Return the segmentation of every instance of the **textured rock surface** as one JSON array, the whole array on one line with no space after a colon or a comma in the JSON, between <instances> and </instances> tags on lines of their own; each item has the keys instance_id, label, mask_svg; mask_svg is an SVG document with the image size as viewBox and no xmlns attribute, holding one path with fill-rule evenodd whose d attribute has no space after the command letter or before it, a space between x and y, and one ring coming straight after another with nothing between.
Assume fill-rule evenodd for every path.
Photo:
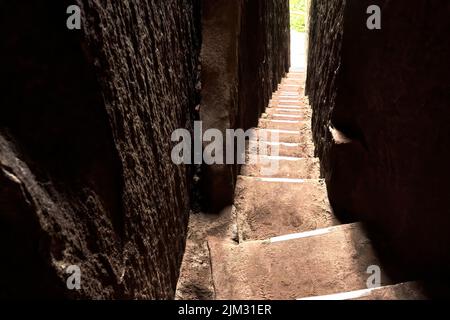
<instances>
[{"instance_id":1,"label":"textured rock surface","mask_svg":"<svg viewBox=\"0 0 450 320\"><path fill-rule=\"evenodd\" d=\"M278 162L278 170L274 174L268 175L271 177L301 178L306 179L318 179L320 176L319 167L319 162L317 158L308 158L282 157ZM259 160L254 163L246 164L242 169L241 174L244 176L261 177L267 175L265 166L270 159L269 156L261 156Z\"/></svg>"},{"instance_id":2,"label":"textured rock surface","mask_svg":"<svg viewBox=\"0 0 450 320\"><path fill-rule=\"evenodd\" d=\"M258 118L264 111L272 94L276 89L282 78L289 71L290 63L290 28L289 1L283 0L270 0L266 1L252 0L242 0L242 24L240 37L239 84L239 111L237 124L245 128L256 127L258 123Z\"/></svg>"},{"instance_id":3,"label":"textured rock surface","mask_svg":"<svg viewBox=\"0 0 450 320\"><path fill-rule=\"evenodd\" d=\"M306 92L313 110L312 128L314 141L317 147L316 152L321 159L323 165L329 148L329 143L332 139L328 129L330 114L336 104L336 100L338 87L337 82L340 69L343 31L344 21L345 0L312 0L310 5L309 32L309 37L308 72L306 86Z\"/></svg>"},{"instance_id":4,"label":"textured rock surface","mask_svg":"<svg viewBox=\"0 0 450 320\"><path fill-rule=\"evenodd\" d=\"M204 131L211 128L222 130L239 128L246 129L257 125L259 117L266 107L272 93L283 76L289 69L289 8L287 0L272 0L268 1L250 0L203 0L202 26L203 30L202 55L202 91L201 116ZM203 168L203 192L206 200L205 209L212 212L218 212L232 203L238 169L237 165L212 165Z\"/></svg>"},{"instance_id":5,"label":"textured rock surface","mask_svg":"<svg viewBox=\"0 0 450 320\"><path fill-rule=\"evenodd\" d=\"M344 12L343 1L325 1L317 0L312 3L311 29L308 88L314 111L314 134L328 187L330 200L336 212L354 218L361 218L383 234L390 242L390 247L403 265L403 274L409 271L429 274L449 268L450 216L448 201L450 172L448 164L450 160L449 141L450 66L449 62L450 46L448 39L450 4L446 0L431 1L419 0L412 5L407 1L347 1ZM366 28L366 7L377 3L382 9L382 30L370 31ZM350 143L336 145L327 131L329 121L341 132L350 139Z\"/></svg>"},{"instance_id":6,"label":"textured rock surface","mask_svg":"<svg viewBox=\"0 0 450 320\"><path fill-rule=\"evenodd\" d=\"M227 299L236 300L249 299L278 300L283 299L290 300L312 296L330 294L367 288L367 266L380 264L367 237L359 224L337 226L328 230L324 234L285 241L248 241L237 244L212 237L208 238L208 244L210 248L212 260L212 272L216 290L216 299ZM382 285L389 284L391 280L383 274L381 277Z\"/></svg>"},{"instance_id":7,"label":"textured rock surface","mask_svg":"<svg viewBox=\"0 0 450 320\"><path fill-rule=\"evenodd\" d=\"M67 1L52 2L30 1L25 3L1 2L0 17L1 36L0 117L0 249L2 253L0 268L0 297L151 298L173 298L184 246L189 206L188 173L185 167L172 165L170 136L175 128L189 128L197 101L196 83L199 47L199 30L195 13L199 11L197 1L127 1L105 2L78 0L83 13L82 31L70 31L65 28ZM66 291L66 266L78 264L82 272L81 291Z\"/></svg>"},{"instance_id":8,"label":"textured rock surface","mask_svg":"<svg viewBox=\"0 0 450 320\"><path fill-rule=\"evenodd\" d=\"M238 182L235 203L239 228L239 241L256 240L262 240L280 235L290 234L333 226L338 223L331 212L326 194L325 185L322 180L304 180L280 181L273 179L257 178L240 176ZM273 204L273 194L277 194L277 206Z\"/></svg>"},{"instance_id":9,"label":"textured rock surface","mask_svg":"<svg viewBox=\"0 0 450 320\"><path fill-rule=\"evenodd\" d=\"M239 45L238 41L240 31L241 9L239 0L202 0L202 49L201 53L202 65L202 96L200 116L204 131L211 129L220 130L225 137L225 129L234 128L238 111L239 55ZM204 210L217 212L233 202L234 178L234 166L223 164L205 165L203 169L203 191L206 201Z\"/></svg>"}]
</instances>

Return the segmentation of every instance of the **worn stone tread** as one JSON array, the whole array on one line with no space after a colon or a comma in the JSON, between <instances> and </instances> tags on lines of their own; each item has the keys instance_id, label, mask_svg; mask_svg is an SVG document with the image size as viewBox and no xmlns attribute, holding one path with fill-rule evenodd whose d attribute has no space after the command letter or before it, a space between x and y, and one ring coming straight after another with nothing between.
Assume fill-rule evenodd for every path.
<instances>
[{"instance_id":1,"label":"worn stone tread","mask_svg":"<svg viewBox=\"0 0 450 320\"><path fill-rule=\"evenodd\" d=\"M425 300L429 299L423 288L422 284L418 282L405 282L399 284L383 286L375 288L344 292L330 295L316 296L299 299L300 300Z\"/></svg>"},{"instance_id":2,"label":"worn stone tread","mask_svg":"<svg viewBox=\"0 0 450 320\"><path fill-rule=\"evenodd\" d=\"M267 239L274 236L311 230L335 225L339 222L332 215L327 196L324 180L286 180L287 182L279 182L270 178L257 178L240 176L238 180L235 198L239 236L241 240Z\"/></svg>"},{"instance_id":3,"label":"worn stone tread","mask_svg":"<svg viewBox=\"0 0 450 320\"><path fill-rule=\"evenodd\" d=\"M338 293L342 292L366 289L368 276L367 272L368 266L380 264L360 224L349 224L327 229L325 233L309 237L279 242L263 241L248 241L238 245L215 238L208 238L208 244L211 254L213 280L216 287L216 299L260 299L267 300L280 299L285 300ZM383 273L381 277L383 286L391 284L389 279Z\"/></svg>"},{"instance_id":4,"label":"worn stone tread","mask_svg":"<svg viewBox=\"0 0 450 320\"><path fill-rule=\"evenodd\" d=\"M315 179L320 179L320 164L318 158L305 158L283 157L274 157L267 156L263 157L260 157L253 163L245 165L241 170L241 176L264 177L277 177L292 178ZM272 167L277 169L273 172L267 173L269 167L270 168L275 160L277 164Z\"/></svg>"}]
</instances>

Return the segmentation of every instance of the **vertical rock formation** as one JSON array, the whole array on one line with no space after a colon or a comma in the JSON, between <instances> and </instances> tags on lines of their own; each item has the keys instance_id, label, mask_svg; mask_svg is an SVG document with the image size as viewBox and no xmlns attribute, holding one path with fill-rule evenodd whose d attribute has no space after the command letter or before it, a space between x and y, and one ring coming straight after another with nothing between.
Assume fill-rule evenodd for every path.
<instances>
[{"instance_id":1,"label":"vertical rock formation","mask_svg":"<svg viewBox=\"0 0 450 320\"><path fill-rule=\"evenodd\" d=\"M285 73L289 71L290 63L290 30L289 1L273 1L244 0L242 4L242 18L240 39L239 82L239 110L237 122L244 128L256 127L258 123L258 118L264 111L272 94L276 89Z\"/></svg>"},{"instance_id":2,"label":"vertical rock formation","mask_svg":"<svg viewBox=\"0 0 450 320\"><path fill-rule=\"evenodd\" d=\"M104 2L90 0L62 1L44 1L30 0L22 3L0 2L0 26L2 31L0 89L0 244L3 257L0 269L0 297L165 299L173 297L186 238L186 226L190 207L191 169L173 164L171 134L178 128L192 129L193 121L201 116L206 129L248 128L254 125L281 77L289 68L289 17L287 0L203 1L203 101L200 115L196 107L200 102L201 0L147 0ZM213 212L231 203L238 166L209 167L203 171L204 194ZM66 26L68 6L74 4L81 8L81 30L69 30ZM81 290L67 289L68 267L74 265L81 269Z\"/></svg>"},{"instance_id":3,"label":"vertical rock formation","mask_svg":"<svg viewBox=\"0 0 450 320\"><path fill-rule=\"evenodd\" d=\"M189 205L189 171L183 166L175 166L171 160L171 133L178 128L191 128L195 107L198 103L197 79L200 36L197 16L200 9L198 1L185 0L100 2L89 0L74 1L82 10L82 31L70 31L66 27L68 1L31 1L24 2L2 2L0 13L1 38L0 111L0 249L2 253L0 268L0 297L79 298L173 298L185 242ZM66 268L75 264L81 268L81 290L69 291L66 286Z\"/></svg>"},{"instance_id":4,"label":"vertical rock formation","mask_svg":"<svg viewBox=\"0 0 450 320\"><path fill-rule=\"evenodd\" d=\"M446 270L450 264L450 214L448 203L450 171L448 164L450 160L449 138L450 134L450 72L448 32L450 28L450 4L444 0L432 1L420 0L415 2L378 0L374 1L314 0L311 7L308 90L314 110L313 126L318 153L322 161L322 168L328 184L330 200L337 213L350 219L362 219L388 240L390 253L397 257L404 273L417 272L425 275ZM382 10L382 30L369 30L366 25L368 5L378 5ZM328 130L329 124L334 127L334 139Z\"/></svg>"},{"instance_id":5,"label":"vertical rock formation","mask_svg":"<svg viewBox=\"0 0 450 320\"><path fill-rule=\"evenodd\" d=\"M264 110L272 93L285 73L289 70L290 56L289 40L290 36L289 23L289 0L272 0L268 1L252 0L203 0L202 26L203 30L202 55L202 89L201 118L203 122L203 130L218 129L223 132L227 129L246 129L256 126L260 115ZM223 165L204 166L203 175L203 188L207 211L216 212L231 204L233 200L235 181L239 167L235 165Z\"/></svg>"},{"instance_id":6,"label":"vertical rock formation","mask_svg":"<svg viewBox=\"0 0 450 320\"><path fill-rule=\"evenodd\" d=\"M306 89L309 99L314 110L312 127L316 146L316 151L322 160L322 166L327 165L325 161L330 144L331 139L331 133L328 128L331 111L335 108L338 86L338 77L340 70L342 51L342 40L344 28L344 20L345 0L334 0L330 1L312 0L310 4L309 29L309 38L308 71ZM324 168L327 172L328 167Z\"/></svg>"},{"instance_id":7,"label":"vertical rock formation","mask_svg":"<svg viewBox=\"0 0 450 320\"><path fill-rule=\"evenodd\" d=\"M240 0L202 0L202 49L201 53L202 65L202 92L200 117L203 126L203 130L214 129L220 130L225 138L225 130L236 126L236 118L238 111L239 61L239 42L241 13ZM233 165L223 163L212 165L204 164L202 173L203 179L202 184L206 210L211 211L219 211L228 205L232 203L234 191L234 174Z\"/></svg>"}]
</instances>

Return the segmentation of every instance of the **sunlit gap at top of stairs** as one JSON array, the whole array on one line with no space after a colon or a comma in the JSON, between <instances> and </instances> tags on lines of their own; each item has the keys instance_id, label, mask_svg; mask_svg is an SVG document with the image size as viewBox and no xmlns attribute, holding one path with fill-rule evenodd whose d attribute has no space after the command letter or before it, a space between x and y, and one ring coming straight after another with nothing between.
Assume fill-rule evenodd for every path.
<instances>
[{"instance_id":1,"label":"sunlit gap at top of stairs","mask_svg":"<svg viewBox=\"0 0 450 320\"><path fill-rule=\"evenodd\" d=\"M307 26L307 6L308 8L307 0L290 0L290 11L291 33L291 71L306 71L307 61L307 36L306 32Z\"/></svg>"}]
</instances>

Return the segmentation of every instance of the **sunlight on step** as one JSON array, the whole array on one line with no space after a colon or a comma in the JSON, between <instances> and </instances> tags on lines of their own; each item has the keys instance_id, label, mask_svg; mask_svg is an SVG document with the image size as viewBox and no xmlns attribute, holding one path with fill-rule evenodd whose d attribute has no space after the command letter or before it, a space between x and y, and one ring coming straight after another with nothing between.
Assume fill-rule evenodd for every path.
<instances>
[{"instance_id":1,"label":"sunlight on step","mask_svg":"<svg viewBox=\"0 0 450 320\"><path fill-rule=\"evenodd\" d=\"M305 179L300 179L282 178L256 178L256 180L266 182L274 182L291 183L304 183L309 180Z\"/></svg>"},{"instance_id":2,"label":"sunlight on step","mask_svg":"<svg viewBox=\"0 0 450 320\"><path fill-rule=\"evenodd\" d=\"M297 134L298 134L298 131L294 130L275 129L271 129L267 128L266 129L262 129L267 132L278 133Z\"/></svg>"},{"instance_id":3,"label":"sunlight on step","mask_svg":"<svg viewBox=\"0 0 450 320\"><path fill-rule=\"evenodd\" d=\"M294 147L298 147L301 145L298 143L282 142L274 142L268 141L263 143L266 145L273 146L277 146Z\"/></svg>"},{"instance_id":4,"label":"sunlight on step","mask_svg":"<svg viewBox=\"0 0 450 320\"><path fill-rule=\"evenodd\" d=\"M298 300L325 300L329 301L334 300L347 300L356 299L368 296L374 291L380 288L372 288L370 289L366 289L348 292L339 293L335 294L327 295L312 297L297 299Z\"/></svg>"},{"instance_id":5,"label":"sunlight on step","mask_svg":"<svg viewBox=\"0 0 450 320\"><path fill-rule=\"evenodd\" d=\"M322 235L329 233L336 229L336 227L328 227L330 228L317 229L315 230L298 233L280 236L271 238L269 243L274 243L286 241L299 239Z\"/></svg>"},{"instance_id":6,"label":"sunlight on step","mask_svg":"<svg viewBox=\"0 0 450 320\"><path fill-rule=\"evenodd\" d=\"M281 160L292 161L300 161L306 159L304 158L293 157L285 156L276 156L260 155L260 158L265 159Z\"/></svg>"},{"instance_id":7,"label":"sunlight on step","mask_svg":"<svg viewBox=\"0 0 450 320\"><path fill-rule=\"evenodd\" d=\"M280 117L295 118L302 118L302 116L300 115L283 114L273 114L274 117Z\"/></svg>"},{"instance_id":8,"label":"sunlight on step","mask_svg":"<svg viewBox=\"0 0 450 320\"><path fill-rule=\"evenodd\" d=\"M290 120L273 120L273 119L271 120L261 119L264 120L267 122L272 123L280 123L293 124L297 124L301 123L300 121Z\"/></svg>"},{"instance_id":9,"label":"sunlight on step","mask_svg":"<svg viewBox=\"0 0 450 320\"><path fill-rule=\"evenodd\" d=\"M273 108L275 111L280 112L302 112L302 110L296 109L291 109L287 108L289 109L281 108Z\"/></svg>"}]
</instances>

